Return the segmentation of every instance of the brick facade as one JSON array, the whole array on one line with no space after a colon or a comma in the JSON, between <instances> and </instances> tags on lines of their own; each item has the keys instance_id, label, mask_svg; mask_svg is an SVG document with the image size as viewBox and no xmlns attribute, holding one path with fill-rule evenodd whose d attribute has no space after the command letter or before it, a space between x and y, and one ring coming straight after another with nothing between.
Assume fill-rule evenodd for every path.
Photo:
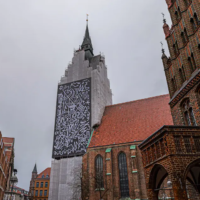
<instances>
[{"instance_id":1,"label":"brick facade","mask_svg":"<svg viewBox=\"0 0 200 200\"><path fill-rule=\"evenodd\" d=\"M127 144L113 145L93 148L88 148L86 153L83 158L83 181L84 185L82 186L83 194L83 199L98 200L100 199L100 191L101 193L101 198L105 200L118 200L121 198L120 187L119 173L119 169L118 164L119 166L118 156L120 152L124 152L126 155L127 168L128 174L129 190L129 194L131 199L147 199L146 191L142 161L141 154L137 147L138 143L131 143ZM95 179L95 158L99 155L101 155L103 159L103 174L104 188L100 189L101 188L96 188Z\"/></svg>"},{"instance_id":2,"label":"brick facade","mask_svg":"<svg viewBox=\"0 0 200 200\"><path fill-rule=\"evenodd\" d=\"M172 21L172 28L170 29L165 20L163 27L167 42L170 54L169 59L165 54L163 49L162 58L168 86L170 95L170 100L169 104L171 109L173 120L175 126L164 126L140 144L139 147L142 151L142 157L145 173L147 192L149 200L157 200L163 196L160 196L161 191L167 191L163 195L169 199L183 200L192 199L190 200L199 199L200 195L199 180L200 166L199 168L200 160L200 98L199 94L200 82L200 21L200 0L166 0ZM165 188L163 185L164 181Z\"/></svg>"},{"instance_id":3,"label":"brick facade","mask_svg":"<svg viewBox=\"0 0 200 200\"><path fill-rule=\"evenodd\" d=\"M172 189L173 195L176 200L187 200L186 181L188 177L188 172L191 170L190 165L196 162L200 164L200 150L199 146L200 138L200 127L180 126L165 126L156 132L145 141L138 146L142 149L143 164L145 171L146 184L148 196L149 200L158 200L158 196L159 188L161 188L161 184L164 179L161 178L167 178L172 181ZM158 172L163 169L164 173L159 175ZM161 180L160 185L158 180ZM187 144L187 138L189 142Z\"/></svg>"},{"instance_id":4,"label":"brick facade","mask_svg":"<svg viewBox=\"0 0 200 200\"><path fill-rule=\"evenodd\" d=\"M196 124L200 126L200 113L199 115L200 107L199 101L200 73L200 20L200 4L199 0L186 0L182 1L178 0L171 0L167 2L172 21L172 27L170 30L164 19L164 25L163 27L170 54L169 58L163 53L162 58L167 81L170 95L170 104L173 120L175 125L189 125L184 118L184 113L181 106L182 102L187 98L189 99L191 108L193 109L194 116L196 120Z\"/></svg>"},{"instance_id":5,"label":"brick facade","mask_svg":"<svg viewBox=\"0 0 200 200\"><path fill-rule=\"evenodd\" d=\"M14 153L14 138L8 138L2 137L1 131L0 133L0 200L3 200L4 196L4 195L10 188L10 178L12 173L14 160L13 151Z\"/></svg>"},{"instance_id":6,"label":"brick facade","mask_svg":"<svg viewBox=\"0 0 200 200\"><path fill-rule=\"evenodd\" d=\"M5 150L5 144L4 146L2 135L0 131L0 200L3 200L4 192L6 189L7 178L8 166L8 161L6 161L7 157L6 159Z\"/></svg>"}]
</instances>

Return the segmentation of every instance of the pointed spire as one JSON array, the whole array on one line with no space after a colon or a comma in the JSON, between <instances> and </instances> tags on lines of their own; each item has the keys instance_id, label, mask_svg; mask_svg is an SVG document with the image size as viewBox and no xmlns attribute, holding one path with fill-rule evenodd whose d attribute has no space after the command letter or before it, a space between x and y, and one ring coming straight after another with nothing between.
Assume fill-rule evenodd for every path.
<instances>
[{"instance_id":1,"label":"pointed spire","mask_svg":"<svg viewBox=\"0 0 200 200\"><path fill-rule=\"evenodd\" d=\"M93 49L91 40L89 32L88 23L88 14L87 17L86 21L87 21L85 34L82 45L81 44L81 49L85 51L85 59L89 60L92 56L93 58Z\"/></svg>"},{"instance_id":2,"label":"pointed spire","mask_svg":"<svg viewBox=\"0 0 200 200\"><path fill-rule=\"evenodd\" d=\"M164 59L166 57L164 48L163 47L163 43L161 42L160 41L161 45L161 49L162 47L161 53L162 51L162 59Z\"/></svg>"},{"instance_id":3,"label":"pointed spire","mask_svg":"<svg viewBox=\"0 0 200 200\"><path fill-rule=\"evenodd\" d=\"M33 173L37 173L37 168L36 163L32 172Z\"/></svg>"},{"instance_id":4,"label":"pointed spire","mask_svg":"<svg viewBox=\"0 0 200 200\"><path fill-rule=\"evenodd\" d=\"M162 12L161 14L163 15L163 24L164 22L163 28L165 35L166 39L170 34L170 30L168 24L166 22L165 16Z\"/></svg>"}]
</instances>

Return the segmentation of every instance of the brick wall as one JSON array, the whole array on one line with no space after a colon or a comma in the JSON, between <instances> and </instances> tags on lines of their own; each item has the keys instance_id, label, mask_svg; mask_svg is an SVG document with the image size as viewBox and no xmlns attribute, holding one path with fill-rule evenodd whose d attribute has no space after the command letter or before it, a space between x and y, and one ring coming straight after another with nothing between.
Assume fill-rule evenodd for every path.
<instances>
[{"instance_id":1,"label":"brick wall","mask_svg":"<svg viewBox=\"0 0 200 200\"><path fill-rule=\"evenodd\" d=\"M82 189L89 192L83 192L83 199L99 200L100 196L100 192L105 194L102 199L107 200L116 200L120 199L121 195L120 190L120 184L118 162L118 156L120 152L124 152L126 154L127 168L128 173L129 193L131 199L147 199L146 191L144 173L142 163L141 153L137 146L139 143L128 143L130 144L114 145L106 146L102 147L88 148L86 153L83 158L83 168ZM104 190L99 191L96 187L95 180L95 159L97 155L101 155L103 159L103 170L104 186ZM136 145L135 148L131 145ZM86 187L88 183L88 190Z\"/></svg>"},{"instance_id":2,"label":"brick wall","mask_svg":"<svg viewBox=\"0 0 200 200\"><path fill-rule=\"evenodd\" d=\"M179 0L175 1L169 1L167 2L172 21L172 28L170 29L165 23L163 28L165 33L170 55L169 59L165 54L162 57L169 91L171 99L170 103L173 120L175 125L187 125L185 121L184 115L181 106L183 99L188 98L192 107L196 121L197 125L200 125L200 112L199 101L196 91L199 86L200 80L200 23L197 23L196 18L200 19L200 2L197 0L192 1L188 0L184 1Z\"/></svg>"},{"instance_id":3,"label":"brick wall","mask_svg":"<svg viewBox=\"0 0 200 200\"><path fill-rule=\"evenodd\" d=\"M4 145L1 132L0 133L0 200L3 200L4 193L6 189L6 185L8 177L9 162L8 162L5 151L5 145Z\"/></svg>"}]
</instances>

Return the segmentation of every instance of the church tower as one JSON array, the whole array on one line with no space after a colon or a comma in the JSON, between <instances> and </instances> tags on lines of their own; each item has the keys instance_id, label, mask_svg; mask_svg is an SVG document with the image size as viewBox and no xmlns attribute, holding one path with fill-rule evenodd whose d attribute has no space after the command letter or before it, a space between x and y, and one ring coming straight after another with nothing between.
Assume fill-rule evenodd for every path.
<instances>
[{"instance_id":1,"label":"church tower","mask_svg":"<svg viewBox=\"0 0 200 200\"><path fill-rule=\"evenodd\" d=\"M184 125L193 126L200 125L200 67L200 0L166 0L172 21L172 25L171 29L167 24L165 18L163 28L170 53L170 57L166 57L164 50L162 50L163 53L162 58L166 77L169 91L170 95L170 105L174 123L174 125Z\"/></svg>"},{"instance_id":2,"label":"church tower","mask_svg":"<svg viewBox=\"0 0 200 200\"><path fill-rule=\"evenodd\" d=\"M29 196L31 200L33 199L34 194L34 190L35 180L37 177L37 168L36 163L33 169L32 174L32 175L30 183L29 192Z\"/></svg>"},{"instance_id":3,"label":"church tower","mask_svg":"<svg viewBox=\"0 0 200 200\"><path fill-rule=\"evenodd\" d=\"M57 101L55 123L53 146L50 186L49 193L49 200L70 200L81 197L81 188L80 186L82 162L82 156L85 154L89 139L93 131L94 127L100 124L105 107L112 104L112 94L109 80L107 76L107 68L105 64L105 57L102 55L94 55L91 38L89 32L88 24L87 22L84 39L79 49L75 51L71 62L65 72L58 85Z\"/></svg>"}]
</instances>

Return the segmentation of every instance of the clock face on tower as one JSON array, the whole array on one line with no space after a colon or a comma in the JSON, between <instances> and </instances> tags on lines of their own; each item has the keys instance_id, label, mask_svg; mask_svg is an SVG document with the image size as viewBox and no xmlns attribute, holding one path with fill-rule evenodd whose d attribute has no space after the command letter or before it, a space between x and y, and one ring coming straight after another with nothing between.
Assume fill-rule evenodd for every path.
<instances>
[{"instance_id":1,"label":"clock face on tower","mask_svg":"<svg viewBox=\"0 0 200 200\"><path fill-rule=\"evenodd\" d=\"M75 156L82 155L86 152L86 148L91 132L91 78L81 80L77 81L60 85L58 87L57 99L56 112L54 133L53 150L52 157L57 159L62 158Z\"/></svg>"}]
</instances>

